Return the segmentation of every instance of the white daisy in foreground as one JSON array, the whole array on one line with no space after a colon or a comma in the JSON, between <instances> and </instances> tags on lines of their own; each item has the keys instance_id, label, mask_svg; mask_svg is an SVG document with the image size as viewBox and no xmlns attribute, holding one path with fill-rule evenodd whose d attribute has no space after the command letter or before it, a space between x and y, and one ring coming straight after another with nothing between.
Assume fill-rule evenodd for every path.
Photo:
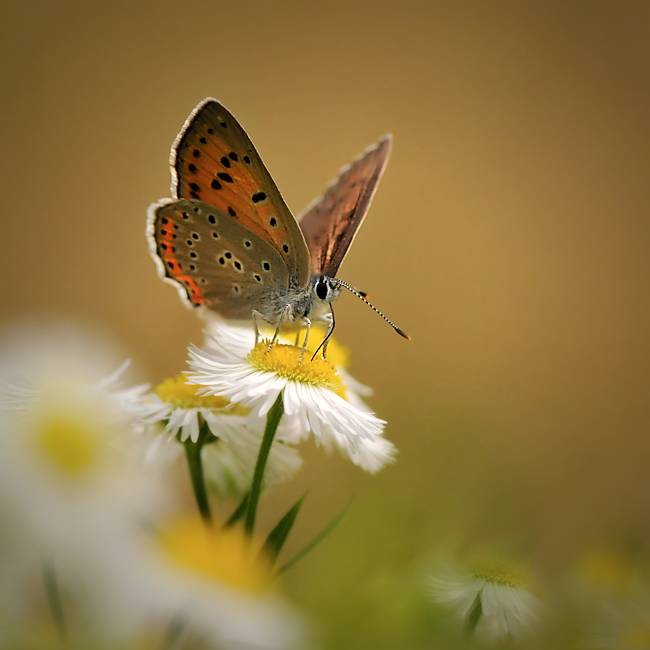
<instances>
[{"instance_id":1,"label":"white daisy in foreground","mask_svg":"<svg viewBox=\"0 0 650 650\"><path fill-rule=\"evenodd\" d=\"M476 570L469 572L461 572L447 566L438 570L429 579L430 592L434 602L453 610L462 621L466 631L475 634L478 639L488 643L494 643L510 638L514 640L533 637L540 620L544 604L532 591L534 587L533 581L497 568Z\"/></svg>"},{"instance_id":2,"label":"white daisy in foreground","mask_svg":"<svg viewBox=\"0 0 650 650\"><path fill-rule=\"evenodd\" d=\"M147 461L160 466L175 460L183 451L182 443L188 440L197 443L203 431L202 457L206 479L209 486L221 497L239 498L249 489L264 430L248 428L248 410L220 396L197 394L201 387L188 384L186 374L181 374L176 377L167 379L157 386L153 393L143 396L132 405L151 440L147 453ZM281 442L272 447L265 474L265 484L268 486L291 479L301 468L302 460L297 450Z\"/></svg>"},{"instance_id":3,"label":"white daisy in foreground","mask_svg":"<svg viewBox=\"0 0 650 650\"><path fill-rule=\"evenodd\" d=\"M318 443L329 449L336 447L358 464L370 471L376 471L393 458L395 451L391 443L382 438L384 422L369 411L361 408L347 399L347 388L332 362L318 357L312 359L308 350L299 364L301 350L299 346L277 343L268 352L268 341L261 341L254 347L254 336L251 329L218 323L212 323L214 337L209 347L201 349L190 347L190 366L195 372L188 375L190 382L204 386L204 393L222 396L251 408L250 422L256 427L262 426L268 412L280 393L282 393L285 412L278 438L296 442L313 434Z\"/></svg>"}]
</instances>

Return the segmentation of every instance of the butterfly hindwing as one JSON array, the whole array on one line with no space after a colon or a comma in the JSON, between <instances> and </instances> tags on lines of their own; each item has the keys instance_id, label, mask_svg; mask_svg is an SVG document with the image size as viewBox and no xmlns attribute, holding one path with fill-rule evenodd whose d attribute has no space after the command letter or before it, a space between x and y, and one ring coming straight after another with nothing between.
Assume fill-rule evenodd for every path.
<instances>
[{"instance_id":1,"label":"butterfly hindwing","mask_svg":"<svg viewBox=\"0 0 650 650\"><path fill-rule=\"evenodd\" d=\"M386 135L347 166L342 169L339 176L327 189L324 195L308 206L298 219L310 252L312 273L335 277L339 267L347 253L359 227L367 212L388 159L392 143L392 136Z\"/></svg>"},{"instance_id":2,"label":"butterfly hindwing","mask_svg":"<svg viewBox=\"0 0 650 650\"><path fill-rule=\"evenodd\" d=\"M288 269L291 284L295 289L307 286L310 275L309 253L302 232L249 138L232 114L216 100L208 98L199 104L187 120L172 149L173 197L197 200L213 206L250 230L276 249Z\"/></svg>"},{"instance_id":3,"label":"butterfly hindwing","mask_svg":"<svg viewBox=\"0 0 650 650\"><path fill-rule=\"evenodd\" d=\"M276 250L262 238L217 208L202 202L191 200L178 200L153 206L150 224L150 235L155 254L163 265L166 277L181 286L189 303L195 306L204 305L228 319L250 319L255 305L263 305L269 296L287 291L289 280L287 266Z\"/></svg>"}]
</instances>

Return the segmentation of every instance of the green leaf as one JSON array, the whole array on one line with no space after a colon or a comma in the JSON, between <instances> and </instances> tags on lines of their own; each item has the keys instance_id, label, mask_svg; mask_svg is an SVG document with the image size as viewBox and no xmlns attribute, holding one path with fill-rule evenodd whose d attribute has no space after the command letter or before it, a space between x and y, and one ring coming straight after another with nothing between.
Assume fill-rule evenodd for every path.
<instances>
[{"instance_id":1,"label":"green leaf","mask_svg":"<svg viewBox=\"0 0 650 650\"><path fill-rule=\"evenodd\" d=\"M296 503L282 518L267 537L263 547L263 551L272 562L276 560L294 524L299 511L306 496L304 494Z\"/></svg>"},{"instance_id":2,"label":"green leaf","mask_svg":"<svg viewBox=\"0 0 650 650\"><path fill-rule=\"evenodd\" d=\"M249 493L247 492L240 503L230 517L224 524L223 528L227 528L232 526L244 516L247 510L249 497Z\"/></svg>"},{"instance_id":3,"label":"green leaf","mask_svg":"<svg viewBox=\"0 0 650 650\"><path fill-rule=\"evenodd\" d=\"M279 573L283 573L290 568L311 551L327 537L338 525L343 519L347 513L351 505L351 501L319 534L300 551L290 560L279 569Z\"/></svg>"}]
</instances>

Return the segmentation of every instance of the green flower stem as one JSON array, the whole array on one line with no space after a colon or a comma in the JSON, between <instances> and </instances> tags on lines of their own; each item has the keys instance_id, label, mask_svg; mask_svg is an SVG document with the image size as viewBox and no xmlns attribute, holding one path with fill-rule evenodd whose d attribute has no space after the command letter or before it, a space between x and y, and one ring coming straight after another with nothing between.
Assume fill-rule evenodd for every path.
<instances>
[{"instance_id":1,"label":"green flower stem","mask_svg":"<svg viewBox=\"0 0 650 650\"><path fill-rule=\"evenodd\" d=\"M198 441L193 443L189 438L184 443L189 472L196 501L202 519L207 523L211 525L213 520L212 519L208 495L206 487L203 469L201 453L203 446L212 434L210 432L206 423L202 421Z\"/></svg>"},{"instance_id":2,"label":"green flower stem","mask_svg":"<svg viewBox=\"0 0 650 650\"><path fill-rule=\"evenodd\" d=\"M64 613L61 594L55 570L54 565L51 559L44 559L42 565L44 584L48 602L56 628L60 638L64 640L67 638L67 626Z\"/></svg>"},{"instance_id":3,"label":"green flower stem","mask_svg":"<svg viewBox=\"0 0 650 650\"><path fill-rule=\"evenodd\" d=\"M468 636L472 636L482 615L482 589L476 596L466 620L464 632Z\"/></svg>"},{"instance_id":4,"label":"green flower stem","mask_svg":"<svg viewBox=\"0 0 650 650\"><path fill-rule=\"evenodd\" d=\"M281 391L268 413L264 434L258 455L248 500L248 504L245 521L245 531L250 537L253 532L259 498L261 493L264 474L270 451L278 426L284 413L282 393Z\"/></svg>"}]
</instances>

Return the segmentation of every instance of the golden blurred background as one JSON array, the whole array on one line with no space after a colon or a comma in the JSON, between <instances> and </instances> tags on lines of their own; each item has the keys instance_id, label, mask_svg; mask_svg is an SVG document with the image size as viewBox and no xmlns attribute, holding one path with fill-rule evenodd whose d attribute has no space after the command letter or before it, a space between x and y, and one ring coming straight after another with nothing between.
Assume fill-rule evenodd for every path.
<instances>
[{"instance_id":1,"label":"golden blurred background","mask_svg":"<svg viewBox=\"0 0 650 650\"><path fill-rule=\"evenodd\" d=\"M373 478L339 457L305 446L308 472L267 496L263 505L268 523L308 488L309 496L291 543L295 551L353 498L349 517L323 545L286 576L286 590L315 620L326 648L360 647L359 634L374 648L420 647L401 619L403 607L394 577L421 565L440 544L501 543L525 549L539 569L553 576L598 540L644 539L650 525L648 329L650 170L650 6L645 2L566 1L362 2L241 1L127 2L4 0L0 5L0 158L2 185L2 320L9 324L18 317L62 314L101 326L118 339L149 382L180 371L189 342L201 343L201 323L156 276L143 233L148 204L169 195L168 149L190 111L206 95L220 99L244 125L293 211L297 214L351 158L386 132L394 133L394 150L370 213L339 276L370 294L372 301L413 337L411 344L401 339L363 304L346 294L338 301L338 338L352 350L352 374L376 390L372 403L400 452L397 463Z\"/></svg>"}]
</instances>

